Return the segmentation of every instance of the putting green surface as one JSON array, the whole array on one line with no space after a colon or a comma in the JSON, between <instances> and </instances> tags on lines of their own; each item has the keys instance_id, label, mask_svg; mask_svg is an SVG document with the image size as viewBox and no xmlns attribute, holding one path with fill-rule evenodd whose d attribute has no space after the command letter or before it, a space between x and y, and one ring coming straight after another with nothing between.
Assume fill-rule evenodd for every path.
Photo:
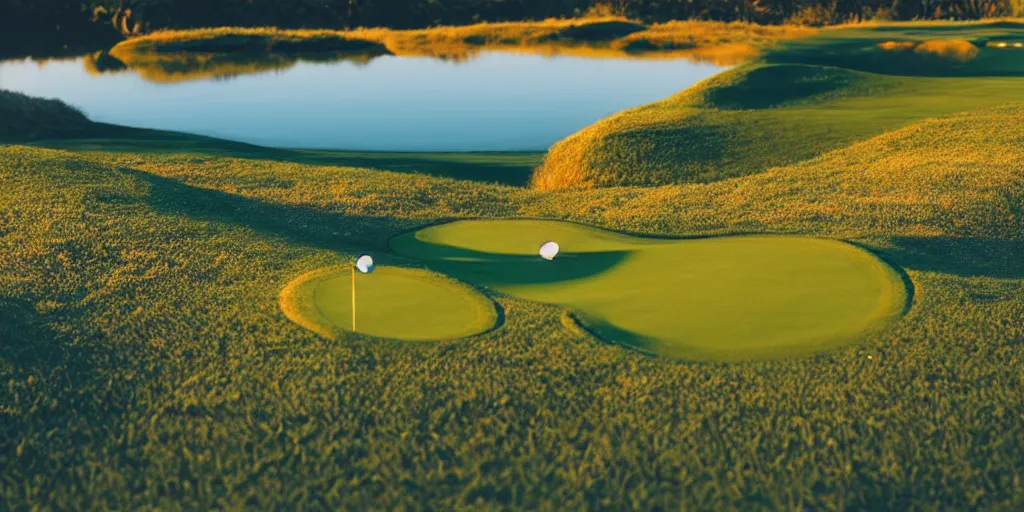
<instances>
[{"instance_id":1,"label":"putting green surface","mask_svg":"<svg viewBox=\"0 0 1024 512\"><path fill-rule=\"evenodd\" d=\"M496 324L497 313L493 303L470 287L427 271L390 267L379 267L372 275L356 274L357 304L356 329L358 333L387 338L420 341L464 337L488 330ZM307 274L290 283L281 294L281 308L293 321L327 337L337 336L341 331L352 331L352 274L349 265L318 270Z\"/></svg>"},{"instance_id":2,"label":"putting green surface","mask_svg":"<svg viewBox=\"0 0 1024 512\"><path fill-rule=\"evenodd\" d=\"M568 306L586 328L608 340L631 345L656 354L690 359L731 361L803 355L854 341L903 312L908 295L898 273L874 255L846 243L822 239L786 236L744 236L675 240L640 238L564 222L527 220L473 220L430 227L392 239L390 248L399 254L424 260L431 268L463 280L526 299ZM562 251L553 262L537 257L538 247L548 239L560 243Z\"/></svg>"}]
</instances>

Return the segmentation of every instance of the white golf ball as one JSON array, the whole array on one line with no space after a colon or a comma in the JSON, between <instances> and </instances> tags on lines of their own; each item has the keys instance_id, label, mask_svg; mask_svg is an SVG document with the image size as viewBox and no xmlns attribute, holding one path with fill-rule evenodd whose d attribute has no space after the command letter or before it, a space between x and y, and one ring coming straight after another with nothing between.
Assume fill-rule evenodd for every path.
<instances>
[{"instance_id":1,"label":"white golf ball","mask_svg":"<svg viewBox=\"0 0 1024 512\"><path fill-rule=\"evenodd\" d=\"M560 248L556 242L550 241L545 243L541 246L539 251L539 255L546 260L552 260L558 255Z\"/></svg>"},{"instance_id":2,"label":"white golf ball","mask_svg":"<svg viewBox=\"0 0 1024 512\"><path fill-rule=\"evenodd\" d=\"M372 257L368 255L365 255L358 258L356 262L356 267L361 273L368 274L373 272L375 268L375 265Z\"/></svg>"}]
</instances>

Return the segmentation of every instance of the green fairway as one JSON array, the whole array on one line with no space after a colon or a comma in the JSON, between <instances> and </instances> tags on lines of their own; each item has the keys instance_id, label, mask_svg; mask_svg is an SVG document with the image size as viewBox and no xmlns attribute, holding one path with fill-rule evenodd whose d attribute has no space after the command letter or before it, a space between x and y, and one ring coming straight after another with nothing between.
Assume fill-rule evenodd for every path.
<instances>
[{"instance_id":1,"label":"green fairway","mask_svg":"<svg viewBox=\"0 0 1024 512\"><path fill-rule=\"evenodd\" d=\"M761 60L718 75L662 101L624 111L584 129L554 145L533 180L535 186L544 190L632 185L648 186L676 183L712 182L797 163L924 119L1013 102L1024 99L1024 49L997 47L999 41L1024 40L1024 23L969 23L952 28L932 23L832 29L804 39L780 44Z\"/></svg>"},{"instance_id":2,"label":"green fairway","mask_svg":"<svg viewBox=\"0 0 1024 512\"><path fill-rule=\"evenodd\" d=\"M464 337L487 330L495 324L497 316L493 303L467 286L432 274L426 271L391 267L380 267L372 274L355 273L357 296L355 324L357 332L379 337L417 341ZM293 321L327 337L333 337L343 330L352 331L352 282L351 267L344 266L325 269L304 275L287 287L281 296L282 309Z\"/></svg>"},{"instance_id":3,"label":"green fairway","mask_svg":"<svg viewBox=\"0 0 1024 512\"><path fill-rule=\"evenodd\" d=\"M881 325L904 310L907 295L898 273L868 252L840 242L805 237L753 236L674 240L639 238L568 223L530 220L458 221L398 237L391 242L392 249L405 256L422 258L439 271L525 299L558 304L573 308L585 326L605 338L666 356L713 360L740 360L802 355L857 339L858 335ZM537 247L547 239L558 241L564 251L552 262L536 256Z\"/></svg>"}]
</instances>

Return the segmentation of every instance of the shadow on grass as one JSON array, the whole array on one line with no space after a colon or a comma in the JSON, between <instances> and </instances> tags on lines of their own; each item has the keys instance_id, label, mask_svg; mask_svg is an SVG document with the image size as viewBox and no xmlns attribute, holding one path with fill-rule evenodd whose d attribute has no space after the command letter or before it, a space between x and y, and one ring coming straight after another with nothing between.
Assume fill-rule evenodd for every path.
<instances>
[{"instance_id":1,"label":"shadow on grass","mask_svg":"<svg viewBox=\"0 0 1024 512\"><path fill-rule=\"evenodd\" d=\"M621 328L612 324L602 317L589 315L577 311L567 315L568 320L573 322L573 327L586 333L601 341L618 345L648 356L654 356L661 355L658 350L660 345L658 341Z\"/></svg>"},{"instance_id":2,"label":"shadow on grass","mask_svg":"<svg viewBox=\"0 0 1024 512\"><path fill-rule=\"evenodd\" d=\"M97 124L96 129L88 138L58 139L35 142L37 146L75 151L120 152L142 154L194 155L200 158L215 158L222 157L265 160L313 165L357 167L411 174L424 174L432 176L487 183L496 183L513 186L526 186L533 171L543 161L543 154L531 152L476 152L454 153L375 152L277 149L189 134Z\"/></svg>"},{"instance_id":3,"label":"shadow on grass","mask_svg":"<svg viewBox=\"0 0 1024 512\"><path fill-rule=\"evenodd\" d=\"M145 344L119 343L110 339L102 329L77 317L78 312L42 313L36 308L34 298L0 295L0 375L4 381L0 389L0 453L11 455L0 459L4 478L13 481L41 481L63 473L68 465L87 458L68 449L90 440L101 438L112 432L123 432L138 387L136 379L152 379L153 367L145 364ZM64 470L53 461L63 461Z\"/></svg>"},{"instance_id":4,"label":"shadow on grass","mask_svg":"<svg viewBox=\"0 0 1024 512\"><path fill-rule=\"evenodd\" d=\"M1024 279L1024 240L987 239L971 238L928 238L902 237L893 240L896 248L878 251L884 256L906 268L913 270L951 274L963 277L983 277L1007 279Z\"/></svg>"},{"instance_id":5,"label":"shadow on grass","mask_svg":"<svg viewBox=\"0 0 1024 512\"><path fill-rule=\"evenodd\" d=\"M283 238L291 243L335 251L352 250L361 246L366 249L366 242L358 240L347 232L361 224L355 231L364 234L368 229L391 233L409 227L409 222L383 217L354 216L323 211L315 208L268 203L220 191L196 187L174 180L131 169L120 169L125 173L133 176L149 184L151 189L146 203L159 213L228 224Z\"/></svg>"},{"instance_id":6,"label":"shadow on grass","mask_svg":"<svg viewBox=\"0 0 1024 512\"><path fill-rule=\"evenodd\" d=\"M449 259L438 261L427 261L426 264L433 269L463 280L486 286L495 286L541 284L557 284L598 275L619 265L629 257L630 251L608 251L587 253L564 253L552 261L543 260L539 257L500 255L485 253L477 253L469 260L462 261Z\"/></svg>"},{"instance_id":7,"label":"shadow on grass","mask_svg":"<svg viewBox=\"0 0 1024 512\"><path fill-rule=\"evenodd\" d=\"M609 251L576 253L563 251L556 259L549 261L534 255L492 253L442 244L419 241L413 232L391 239L389 244L391 249L398 254L423 261L427 266L435 270L479 285L490 286L561 283L597 275L617 266L630 257L631 251Z\"/></svg>"},{"instance_id":8,"label":"shadow on grass","mask_svg":"<svg viewBox=\"0 0 1024 512\"><path fill-rule=\"evenodd\" d=\"M121 170L145 182L151 187L146 204L159 213L228 224L283 238L294 244L336 251L367 250L367 241L358 238L359 234L369 231L392 233L408 229L414 222L384 217L353 216L300 206L273 204L220 191L196 187L174 180L131 169ZM430 245L431 256L424 261L433 270L470 282L486 286L503 285L557 283L593 276L616 266L629 256L629 251L614 251L577 254L565 252L554 261L543 261L539 257L495 254L446 246ZM416 257L404 251L401 256Z\"/></svg>"},{"instance_id":9,"label":"shadow on grass","mask_svg":"<svg viewBox=\"0 0 1024 512\"><path fill-rule=\"evenodd\" d=\"M8 362L20 372L30 373L34 370L44 373L64 363L64 350L56 334L49 326L44 316L40 314L32 304L21 298L0 296L0 359Z\"/></svg>"}]
</instances>

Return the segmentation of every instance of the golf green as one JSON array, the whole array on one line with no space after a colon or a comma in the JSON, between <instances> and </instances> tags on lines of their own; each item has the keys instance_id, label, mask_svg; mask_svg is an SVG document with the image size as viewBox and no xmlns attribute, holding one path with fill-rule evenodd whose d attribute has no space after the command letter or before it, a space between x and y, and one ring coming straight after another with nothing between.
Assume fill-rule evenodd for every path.
<instances>
[{"instance_id":1,"label":"golf green","mask_svg":"<svg viewBox=\"0 0 1024 512\"><path fill-rule=\"evenodd\" d=\"M358 333L386 338L419 341L464 337L488 330L497 323L497 312L492 302L468 286L423 270L379 266L373 274L356 273L356 329ZM289 284L281 294L281 306L287 316L297 323L326 337L334 337L343 331L352 331L352 270L349 265L318 270L304 275Z\"/></svg>"},{"instance_id":2,"label":"golf green","mask_svg":"<svg viewBox=\"0 0 1024 512\"><path fill-rule=\"evenodd\" d=\"M691 239L664 239L642 238L564 222L529 220L472 220L433 226L392 239L390 248L398 254L423 260L434 270L516 297L567 306L585 328L608 340L628 344L656 354L687 359L732 361L802 355L855 341L903 312L908 295L899 273L869 252L839 241L793 236L739 236ZM537 256L538 247L548 239L560 243L563 252L551 262Z\"/></svg>"}]
</instances>

